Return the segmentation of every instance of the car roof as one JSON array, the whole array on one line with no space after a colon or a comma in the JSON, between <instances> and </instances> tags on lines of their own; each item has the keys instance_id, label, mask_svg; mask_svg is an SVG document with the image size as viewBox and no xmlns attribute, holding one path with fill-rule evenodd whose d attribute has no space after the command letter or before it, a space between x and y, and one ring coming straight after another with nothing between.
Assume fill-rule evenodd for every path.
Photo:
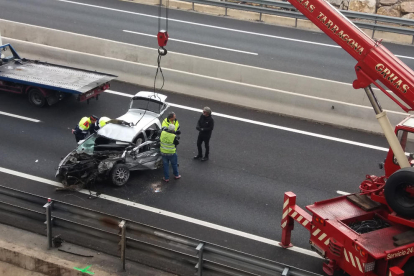
<instances>
[{"instance_id":1,"label":"car roof","mask_svg":"<svg viewBox=\"0 0 414 276\"><path fill-rule=\"evenodd\" d=\"M160 126L160 122L158 118L148 114L142 115L138 117L134 112L127 112L126 114L118 118L119 120L123 120L130 123L137 123L133 127L121 125L109 123L104 126L98 130L97 134L113 140L131 143L134 139L141 131L145 131L147 128L153 124L156 124Z\"/></svg>"},{"instance_id":2,"label":"car roof","mask_svg":"<svg viewBox=\"0 0 414 276\"><path fill-rule=\"evenodd\" d=\"M160 102L165 103L167 96L162 94L146 91L140 91L133 97L135 98L139 98L150 99L155 100Z\"/></svg>"}]
</instances>

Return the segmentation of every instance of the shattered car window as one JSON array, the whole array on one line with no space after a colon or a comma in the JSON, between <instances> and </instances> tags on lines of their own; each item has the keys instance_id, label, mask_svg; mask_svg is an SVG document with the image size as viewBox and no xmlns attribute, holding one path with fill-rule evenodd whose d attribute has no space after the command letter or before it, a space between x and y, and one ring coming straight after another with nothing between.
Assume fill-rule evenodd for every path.
<instances>
[{"instance_id":1,"label":"shattered car window","mask_svg":"<svg viewBox=\"0 0 414 276\"><path fill-rule=\"evenodd\" d=\"M156 113L160 113L162 106L163 105L159 102L153 101L151 100L137 99L132 100L131 109L136 109L147 110Z\"/></svg>"},{"instance_id":2,"label":"shattered car window","mask_svg":"<svg viewBox=\"0 0 414 276\"><path fill-rule=\"evenodd\" d=\"M92 155L94 150L95 141L97 137L97 134L95 133L90 136L80 145L78 147L76 151L80 154L80 153L84 153Z\"/></svg>"}]
</instances>

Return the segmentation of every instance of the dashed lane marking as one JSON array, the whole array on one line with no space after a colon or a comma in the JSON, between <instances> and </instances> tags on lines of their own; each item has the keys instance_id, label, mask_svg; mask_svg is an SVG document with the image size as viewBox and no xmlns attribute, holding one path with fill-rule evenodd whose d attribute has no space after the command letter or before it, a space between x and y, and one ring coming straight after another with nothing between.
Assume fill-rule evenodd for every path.
<instances>
[{"instance_id":1,"label":"dashed lane marking","mask_svg":"<svg viewBox=\"0 0 414 276\"><path fill-rule=\"evenodd\" d=\"M321 46L336 48L342 48L338 45L316 42L284 37L266 34L246 31L242 30L228 28L217 26L199 23L170 18L167 20L171 21L187 24L204 27L218 29L222 30L235 32L252 35L265 37L283 40L296 42L316 45ZM94 5L83 3L73 1L63 0L57 0L57 1L71 4L75 4L80 5L107 10L124 13L147 17L154 18L158 18L158 16L151 15L140 13L129 11L117 9ZM396 55L397 57L409 59L414 59L414 57L404 56L400 55Z\"/></svg>"},{"instance_id":2,"label":"dashed lane marking","mask_svg":"<svg viewBox=\"0 0 414 276\"><path fill-rule=\"evenodd\" d=\"M195 224L242 237L264 243L277 247L281 247L278 241L273 240L244 232L219 225L182 215L160 209L148 206L134 202L118 198L108 195L104 194L100 194L99 198L103 199L121 204L131 207L162 215ZM50 185L58 187L64 187L61 183L47 179L16 171L5 168L0 167L0 172L31 180ZM318 254L310 250L294 246L287 249L289 250L317 258L321 258ZM88 195L90 194L90 191L84 189L78 192Z\"/></svg>"},{"instance_id":3,"label":"dashed lane marking","mask_svg":"<svg viewBox=\"0 0 414 276\"><path fill-rule=\"evenodd\" d=\"M223 50L230 51L247 54L252 55L259 55L256 53L244 51L228 48L216 46L205 44L188 41L171 38L167 39L170 41L174 41L184 43L201 46L218 49ZM157 35L154 35L137 32L127 30L123 30L123 32L140 35L145 36L153 37L157 37Z\"/></svg>"},{"instance_id":4,"label":"dashed lane marking","mask_svg":"<svg viewBox=\"0 0 414 276\"><path fill-rule=\"evenodd\" d=\"M295 129L281 126L252 120L219 113L214 112L214 116L219 117L223 117L229 119L262 126L277 129L295 133L309 136L329 140L349 144L366 148L388 152L388 148L376 146L368 144L353 141L334 137ZM169 105L174 107L192 111L199 112L201 113L203 111L200 109L194 108L176 104L172 103L168 103ZM121 96L133 98L133 95L121 92L114 91L110 90L106 90L105 92Z\"/></svg>"},{"instance_id":5,"label":"dashed lane marking","mask_svg":"<svg viewBox=\"0 0 414 276\"><path fill-rule=\"evenodd\" d=\"M1 112L0 110L0 115L3 115L16 118L29 121L37 123L42 122L39 120L27 117L14 114L5 112Z\"/></svg>"}]
</instances>

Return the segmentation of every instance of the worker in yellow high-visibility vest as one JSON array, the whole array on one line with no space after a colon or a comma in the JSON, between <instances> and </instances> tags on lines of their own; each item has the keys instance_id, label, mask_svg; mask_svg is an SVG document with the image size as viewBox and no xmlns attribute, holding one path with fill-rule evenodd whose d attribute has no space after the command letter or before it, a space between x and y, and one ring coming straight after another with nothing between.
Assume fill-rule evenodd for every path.
<instances>
[{"instance_id":1,"label":"worker in yellow high-visibility vest","mask_svg":"<svg viewBox=\"0 0 414 276\"><path fill-rule=\"evenodd\" d=\"M74 128L76 129L72 129L72 132L75 136L76 142L79 142L80 140L84 140L88 134L88 132L92 124L94 124L98 119L98 117L94 115L93 115L89 117L84 117L80 120L79 124Z\"/></svg>"},{"instance_id":2,"label":"worker in yellow high-visibility vest","mask_svg":"<svg viewBox=\"0 0 414 276\"><path fill-rule=\"evenodd\" d=\"M180 125L176 117L176 115L174 112L170 112L167 117L163 120L162 125L163 128L167 129L170 124L173 124L175 127L175 133L176 135L180 135L181 133Z\"/></svg>"},{"instance_id":3,"label":"worker in yellow high-visibility vest","mask_svg":"<svg viewBox=\"0 0 414 276\"><path fill-rule=\"evenodd\" d=\"M178 164L176 151L176 147L179 143L177 136L175 133L175 128L174 124L170 124L167 129L163 129L160 138L160 149L163 161L164 173L163 181L169 182L169 165L170 161L173 170L174 178L179 179L182 177L179 175L177 163Z\"/></svg>"},{"instance_id":4,"label":"worker in yellow high-visibility vest","mask_svg":"<svg viewBox=\"0 0 414 276\"><path fill-rule=\"evenodd\" d=\"M111 119L107 117L100 117L94 124L93 123L89 129L90 134L96 133L99 129L106 125Z\"/></svg>"}]
</instances>

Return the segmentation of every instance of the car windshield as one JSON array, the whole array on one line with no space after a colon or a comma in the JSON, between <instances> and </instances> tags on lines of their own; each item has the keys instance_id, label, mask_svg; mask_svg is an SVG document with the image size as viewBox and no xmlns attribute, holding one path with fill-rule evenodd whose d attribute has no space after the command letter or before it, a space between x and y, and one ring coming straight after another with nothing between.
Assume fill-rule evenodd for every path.
<instances>
[{"instance_id":1,"label":"car windshield","mask_svg":"<svg viewBox=\"0 0 414 276\"><path fill-rule=\"evenodd\" d=\"M84 153L92 155L94 150L95 141L97 137L97 134L95 133L90 136L81 144L77 147L77 153Z\"/></svg>"},{"instance_id":2,"label":"car windshield","mask_svg":"<svg viewBox=\"0 0 414 276\"><path fill-rule=\"evenodd\" d=\"M85 154L93 155L95 151L96 152L109 151L107 150L114 151L122 151L126 148L125 147L129 145L129 143L127 143L110 139L107 138L99 135L95 133L88 137L82 144L78 146L76 150L78 154L83 153L87 153Z\"/></svg>"},{"instance_id":3,"label":"car windshield","mask_svg":"<svg viewBox=\"0 0 414 276\"><path fill-rule=\"evenodd\" d=\"M131 104L131 109L138 109L150 111L159 114L160 112L162 107L162 103L156 101L144 99L140 98L142 99L134 99Z\"/></svg>"}]
</instances>

